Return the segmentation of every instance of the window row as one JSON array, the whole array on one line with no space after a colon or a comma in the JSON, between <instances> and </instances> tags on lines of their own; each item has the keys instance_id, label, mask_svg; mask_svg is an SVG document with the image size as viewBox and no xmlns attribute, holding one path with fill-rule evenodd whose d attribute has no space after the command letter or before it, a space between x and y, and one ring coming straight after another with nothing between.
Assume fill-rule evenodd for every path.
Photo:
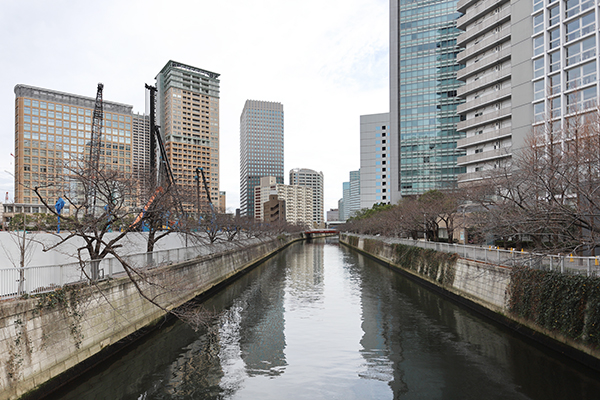
<instances>
[{"instance_id":1,"label":"window row","mask_svg":"<svg viewBox=\"0 0 600 400\"><path fill-rule=\"evenodd\" d=\"M576 91L564 96L560 96L553 98L534 104L534 122L540 122L545 121L547 117L556 118L560 117L562 115L563 101L566 101L565 106L565 112L568 114L576 113L596 107L597 103L597 86L593 86L579 91ZM546 102L549 108L550 109L546 110Z\"/></svg>"},{"instance_id":2,"label":"window row","mask_svg":"<svg viewBox=\"0 0 600 400\"><path fill-rule=\"evenodd\" d=\"M23 134L24 138L29 139L37 139L42 140L49 141L53 142L55 139L57 143L58 142L72 143L74 138L50 135L45 133L41 133L34 131L32 132L28 131L24 131ZM127 137L120 136L102 135L102 141L109 142L114 141L114 142L131 144L131 138ZM85 135L89 138L91 136Z\"/></svg>"},{"instance_id":3,"label":"window row","mask_svg":"<svg viewBox=\"0 0 600 400\"><path fill-rule=\"evenodd\" d=\"M565 24L565 43L571 42L582 37L594 32L596 27L595 22L595 13L592 12ZM548 49L551 50L560 47L561 43L561 32L560 27L557 27L548 31ZM546 49L545 45L546 39L544 34L534 37L533 42L533 48L534 56L536 56L544 53ZM534 27L534 31L541 31L543 28L543 22L542 24ZM536 21L539 16L534 16L534 25Z\"/></svg>"},{"instance_id":4,"label":"window row","mask_svg":"<svg viewBox=\"0 0 600 400\"><path fill-rule=\"evenodd\" d=\"M54 111L57 111L56 115L60 115L60 112L77 114L92 117L92 110L59 104L49 103L42 101L28 99L24 99L23 102L25 110L30 110L35 115L45 115L46 112L54 114ZM103 114L104 120L112 120L124 122L131 122L131 117L112 113L104 112ZM67 118L66 114L64 118Z\"/></svg>"}]
</instances>

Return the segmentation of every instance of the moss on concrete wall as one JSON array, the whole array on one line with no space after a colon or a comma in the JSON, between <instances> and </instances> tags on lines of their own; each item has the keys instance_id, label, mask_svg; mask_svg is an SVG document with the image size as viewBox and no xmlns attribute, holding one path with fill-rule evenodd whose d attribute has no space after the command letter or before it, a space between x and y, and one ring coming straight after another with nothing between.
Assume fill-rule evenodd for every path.
<instances>
[{"instance_id":1,"label":"moss on concrete wall","mask_svg":"<svg viewBox=\"0 0 600 400\"><path fill-rule=\"evenodd\" d=\"M140 295L140 289L147 296L153 299L165 309L175 308L269 257L300 237L282 236L245 247L235 247L230 250L178 264L147 270L133 279L126 276L100 282L96 285L70 285L56 291L25 299L0 302L0 353L4 359L0 366L0 399L15 399L95 355L105 348L154 323L165 315L165 311L150 302Z\"/></svg>"}]
</instances>

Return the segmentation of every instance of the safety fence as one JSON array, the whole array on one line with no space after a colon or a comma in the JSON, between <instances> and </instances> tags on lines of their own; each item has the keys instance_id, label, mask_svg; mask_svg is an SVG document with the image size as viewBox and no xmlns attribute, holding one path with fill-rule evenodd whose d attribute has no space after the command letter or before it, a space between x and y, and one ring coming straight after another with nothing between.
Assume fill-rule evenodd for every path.
<instances>
[{"instance_id":1,"label":"safety fence","mask_svg":"<svg viewBox=\"0 0 600 400\"><path fill-rule=\"evenodd\" d=\"M395 238L371 237L389 243L396 243L444 252L458 254L461 258L483 262L505 267L522 266L527 266L532 268L557 271L564 273L577 274L583 274L589 276L600 276L600 257L589 257L575 256L571 254L560 255L552 255L529 252L523 250L511 249L506 250L493 246L478 246L407 239Z\"/></svg>"},{"instance_id":2,"label":"safety fence","mask_svg":"<svg viewBox=\"0 0 600 400\"><path fill-rule=\"evenodd\" d=\"M93 280L103 280L121 276L126 273L122 262L112 257L94 261L86 261L45 266L27 266L23 268L0 268L0 300L53 291L69 283L86 282ZM228 250L236 247L247 246L259 241L259 239L249 239L232 242L223 242L136 254L121 257L126 264L133 269L145 269L177 263Z\"/></svg>"}]
</instances>

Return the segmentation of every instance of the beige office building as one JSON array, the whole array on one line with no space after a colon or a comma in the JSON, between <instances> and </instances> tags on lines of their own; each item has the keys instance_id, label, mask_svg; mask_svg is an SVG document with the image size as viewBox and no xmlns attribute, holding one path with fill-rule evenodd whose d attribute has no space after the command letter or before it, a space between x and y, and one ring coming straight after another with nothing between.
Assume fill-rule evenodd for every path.
<instances>
[{"instance_id":1,"label":"beige office building","mask_svg":"<svg viewBox=\"0 0 600 400\"><path fill-rule=\"evenodd\" d=\"M80 192L75 184L69 184L64 166L72 165L89 153L89 142L91 138L92 120L96 97L89 97L19 84L15 86L15 172L15 194L14 202L34 205L41 203L33 191L34 186L40 187L40 194L53 204L59 196L67 195L75 200ZM99 162L125 173L132 173L132 106L109 101L103 101L104 117ZM90 95L96 96L95 88L90 88Z\"/></svg>"},{"instance_id":2,"label":"beige office building","mask_svg":"<svg viewBox=\"0 0 600 400\"><path fill-rule=\"evenodd\" d=\"M182 195L188 195L190 199L195 199L196 188L195 171L197 167L204 169L212 201L216 209L225 209L225 205L218 203L226 197L220 195L219 182L219 74L173 61L169 61L156 77L158 93L158 118L167 153L174 176ZM205 192L202 188L199 196L206 200ZM188 203L187 208L194 209L193 204Z\"/></svg>"}]
</instances>

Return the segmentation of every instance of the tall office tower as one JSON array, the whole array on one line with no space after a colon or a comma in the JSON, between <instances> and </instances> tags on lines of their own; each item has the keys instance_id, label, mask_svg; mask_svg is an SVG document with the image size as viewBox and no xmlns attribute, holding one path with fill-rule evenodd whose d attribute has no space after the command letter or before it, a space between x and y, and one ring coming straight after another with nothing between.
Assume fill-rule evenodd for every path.
<instances>
[{"instance_id":1,"label":"tall office tower","mask_svg":"<svg viewBox=\"0 0 600 400\"><path fill-rule=\"evenodd\" d=\"M353 216L361 209L360 204L360 186L361 188L360 179L360 170L355 171L350 171L349 175L350 179L349 182L343 182L343 198L338 202L339 216L341 221L345 221Z\"/></svg>"},{"instance_id":2,"label":"tall office tower","mask_svg":"<svg viewBox=\"0 0 600 400\"><path fill-rule=\"evenodd\" d=\"M383 114L361 115L360 121L360 208L370 208L377 203L388 203L390 200L388 189L390 180L389 181L388 165L382 165L382 155L388 153L389 139L387 135L389 124L389 113L381 113Z\"/></svg>"},{"instance_id":3,"label":"tall office tower","mask_svg":"<svg viewBox=\"0 0 600 400\"><path fill-rule=\"evenodd\" d=\"M284 184L284 118L283 107L282 103L263 101L247 100L240 118L240 204L242 216L254 217L254 189L260 182L260 178L266 176L274 176L278 183Z\"/></svg>"},{"instance_id":4,"label":"tall office tower","mask_svg":"<svg viewBox=\"0 0 600 400\"><path fill-rule=\"evenodd\" d=\"M132 115L132 142L133 170L134 178L139 182L145 182L145 180L149 178L150 168L150 116L136 113Z\"/></svg>"},{"instance_id":5,"label":"tall office tower","mask_svg":"<svg viewBox=\"0 0 600 400\"><path fill-rule=\"evenodd\" d=\"M296 168L289 171L289 184L294 185L307 186L313 188L313 221L316 226L320 226L324 221L324 177L322 172L318 172L310 169Z\"/></svg>"},{"instance_id":6,"label":"tall office tower","mask_svg":"<svg viewBox=\"0 0 600 400\"><path fill-rule=\"evenodd\" d=\"M39 200L33 191L33 187L40 187L40 194L50 200L56 201L59 196L68 195L75 200L81 192L75 183L69 184L69 174L64 172L63 167L83 158L89 151L89 143L91 138L92 120L95 104L95 97L88 97L19 84L14 89L16 97L15 112L15 203L40 204ZM132 106L104 100L103 103L104 115L99 162L124 173L132 173ZM91 93L95 93L95 88L90 88Z\"/></svg>"},{"instance_id":7,"label":"tall office tower","mask_svg":"<svg viewBox=\"0 0 600 400\"><path fill-rule=\"evenodd\" d=\"M453 187L457 184L457 175L465 170L457 165L457 157L465 154L463 150L456 150L456 143L463 136L455 130L459 118L455 110L462 101L455 96L462 83L455 78L460 67L455 57L460 50L455 41L461 31L456 27L458 16L456 1L390 0L390 130L390 151L382 154L382 164L390 167L389 181L391 200L394 204L403 195L416 195L431 189L441 189Z\"/></svg>"},{"instance_id":8,"label":"tall office tower","mask_svg":"<svg viewBox=\"0 0 600 400\"><path fill-rule=\"evenodd\" d=\"M343 196L342 198L338 200L338 205L339 215L340 221L345 221L348 219L346 210L347 208L346 202L348 198L349 200L350 186L350 182L343 182L342 187L343 185Z\"/></svg>"},{"instance_id":9,"label":"tall office tower","mask_svg":"<svg viewBox=\"0 0 600 400\"><path fill-rule=\"evenodd\" d=\"M350 181L350 187L349 198L347 203L348 218L353 216L361 209L360 204L360 194L361 180L360 182L361 175L361 171L360 170L356 171L352 171L349 173Z\"/></svg>"},{"instance_id":10,"label":"tall office tower","mask_svg":"<svg viewBox=\"0 0 600 400\"><path fill-rule=\"evenodd\" d=\"M219 74L170 60L157 76L159 126L165 142L165 147L177 184L183 194L195 199L196 189L195 168L204 168L211 198L216 208L223 206L218 204L219 194L219 93L220 84ZM193 199L183 207L194 209ZM200 191L200 196L206 199L204 191Z\"/></svg>"}]
</instances>

